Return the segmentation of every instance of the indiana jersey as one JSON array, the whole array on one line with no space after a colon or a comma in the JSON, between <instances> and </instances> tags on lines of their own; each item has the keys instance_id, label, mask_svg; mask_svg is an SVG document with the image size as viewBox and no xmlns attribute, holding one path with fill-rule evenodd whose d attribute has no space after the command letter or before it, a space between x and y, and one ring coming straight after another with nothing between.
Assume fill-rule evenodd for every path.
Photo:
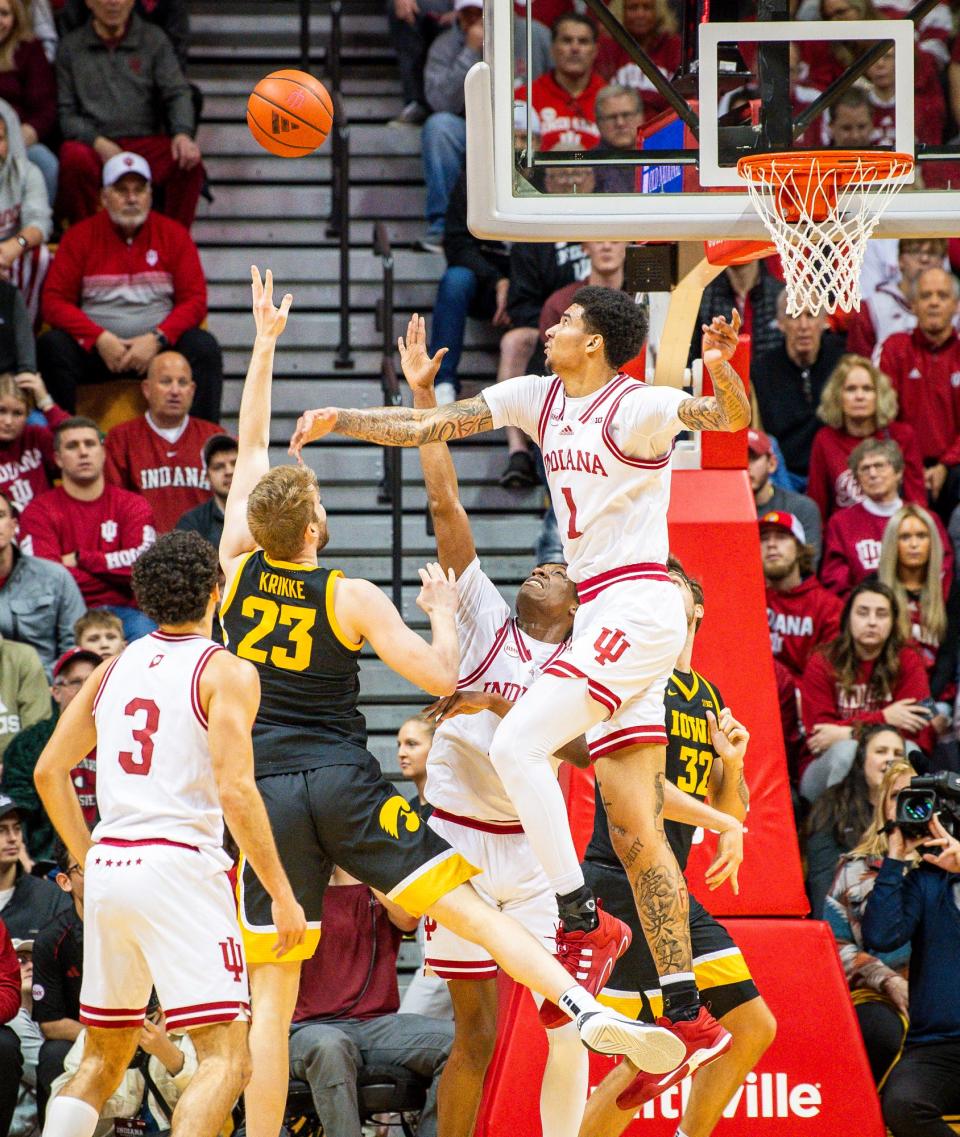
<instances>
[{"instance_id":1,"label":"indiana jersey","mask_svg":"<svg viewBox=\"0 0 960 1137\"><path fill-rule=\"evenodd\" d=\"M101 819L93 833L94 840L167 840L201 848L229 862L222 850L223 825L221 809L208 746L206 717L199 696L200 681L207 662L221 647L199 635L171 635L158 631L134 641L108 666L93 705L97 735L97 800Z\"/></svg>"},{"instance_id":2,"label":"indiana jersey","mask_svg":"<svg viewBox=\"0 0 960 1137\"><path fill-rule=\"evenodd\" d=\"M537 641L523 634L499 591L474 559L459 577L457 623L461 649L458 689L492 691L513 702L520 698L549 662L561 655L568 645ZM435 733L427 765L426 800L433 806L453 814L482 820L516 822L518 814L488 756L490 744L501 719L490 711L469 715L461 715L441 724Z\"/></svg>"},{"instance_id":3,"label":"indiana jersey","mask_svg":"<svg viewBox=\"0 0 960 1137\"><path fill-rule=\"evenodd\" d=\"M366 762L366 722L357 707L359 691L359 653L363 643L349 641L337 622L334 610L334 587L340 571L273 560L260 549L245 556L222 603L220 614L226 645L237 655L254 663L260 675L261 700L253 731L256 775L291 772L328 765Z\"/></svg>"},{"instance_id":4,"label":"indiana jersey","mask_svg":"<svg viewBox=\"0 0 960 1137\"><path fill-rule=\"evenodd\" d=\"M685 428L676 413L688 394L672 387L648 385L621 373L599 390L580 398L568 398L558 376L526 376L493 385L482 392L496 427L513 424L528 433L540 446L571 580L589 588L580 592L581 602L592 598L588 590L594 579L619 568L665 563L668 553L667 514L670 492L670 462L675 436Z\"/></svg>"},{"instance_id":5,"label":"indiana jersey","mask_svg":"<svg viewBox=\"0 0 960 1137\"><path fill-rule=\"evenodd\" d=\"M718 719L723 703L720 695L710 683L695 671L687 674L675 670L669 678L664 699L667 733L666 778L680 789L701 801L705 800L714 763L718 757L712 745L707 712L711 711ZM598 784L595 796L596 807L594 831L585 855L586 859L616 866L620 864L610 840L607 818ZM695 830L692 826L668 820L664 823L665 833L681 869L685 870Z\"/></svg>"}]
</instances>

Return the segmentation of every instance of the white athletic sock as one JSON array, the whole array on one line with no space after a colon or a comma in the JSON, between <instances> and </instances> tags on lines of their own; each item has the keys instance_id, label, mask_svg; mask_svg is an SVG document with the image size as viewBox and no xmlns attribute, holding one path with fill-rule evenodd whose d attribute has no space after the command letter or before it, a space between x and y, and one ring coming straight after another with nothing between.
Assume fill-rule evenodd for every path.
<instances>
[{"instance_id":1,"label":"white athletic sock","mask_svg":"<svg viewBox=\"0 0 960 1137\"><path fill-rule=\"evenodd\" d=\"M585 681L542 675L513 707L497 729L488 754L517 811L525 833L555 892L562 896L582 887L584 880L570 831L565 804L551 759L564 744L584 733L604 718L605 710L588 695Z\"/></svg>"},{"instance_id":2,"label":"white athletic sock","mask_svg":"<svg viewBox=\"0 0 960 1137\"><path fill-rule=\"evenodd\" d=\"M574 985L562 993L558 1001L558 1005L574 1022L579 1015L587 1011L603 1011L603 1007L586 989L578 985Z\"/></svg>"},{"instance_id":3,"label":"white athletic sock","mask_svg":"<svg viewBox=\"0 0 960 1137\"><path fill-rule=\"evenodd\" d=\"M98 1111L85 1102L77 1098L60 1095L50 1102L47 1108L43 1137L93 1137L99 1118Z\"/></svg>"},{"instance_id":4,"label":"white athletic sock","mask_svg":"<svg viewBox=\"0 0 960 1137\"><path fill-rule=\"evenodd\" d=\"M571 1022L546 1031L549 1049L540 1092L540 1111L543 1133L555 1137L577 1137L588 1094L589 1068L589 1053L583 1045L575 1025Z\"/></svg>"}]
</instances>

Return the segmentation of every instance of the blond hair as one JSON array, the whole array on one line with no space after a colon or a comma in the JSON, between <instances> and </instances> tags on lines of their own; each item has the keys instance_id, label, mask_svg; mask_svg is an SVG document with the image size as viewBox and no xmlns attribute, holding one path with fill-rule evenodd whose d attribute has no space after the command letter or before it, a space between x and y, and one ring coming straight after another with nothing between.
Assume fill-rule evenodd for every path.
<instances>
[{"instance_id":1,"label":"blond hair","mask_svg":"<svg viewBox=\"0 0 960 1137\"><path fill-rule=\"evenodd\" d=\"M284 465L272 469L260 479L249 496L247 504L247 522L253 538L267 555L277 560L291 561L300 554L303 547L306 528L317 519L316 505L319 488L315 473L307 467Z\"/></svg>"},{"instance_id":2,"label":"blond hair","mask_svg":"<svg viewBox=\"0 0 960 1137\"><path fill-rule=\"evenodd\" d=\"M75 622L74 629L75 642L79 642L86 632L94 628L108 629L115 631L124 639L122 620L113 613L104 609L91 609L86 612Z\"/></svg>"},{"instance_id":3,"label":"blond hair","mask_svg":"<svg viewBox=\"0 0 960 1137\"><path fill-rule=\"evenodd\" d=\"M22 403L28 413L35 408L35 402L31 393L20 388L13 373L0 373L0 399L7 398L13 398Z\"/></svg>"},{"instance_id":4,"label":"blond hair","mask_svg":"<svg viewBox=\"0 0 960 1137\"><path fill-rule=\"evenodd\" d=\"M13 22L11 30L7 38L0 46L0 71L9 71L14 69L14 55L21 42L32 40L34 37L32 33L32 21L22 0L8 0L13 17Z\"/></svg>"},{"instance_id":5,"label":"blond hair","mask_svg":"<svg viewBox=\"0 0 960 1137\"><path fill-rule=\"evenodd\" d=\"M914 518L926 526L930 539L930 551L920 598L920 625L939 642L946 632L947 618L942 586L943 546L939 531L929 512L918 504L908 503L899 509L889 520L884 530L877 572L878 578L892 589L899 603L901 634L906 641L913 637L907 592L898 575L899 553L899 529L905 519Z\"/></svg>"},{"instance_id":6,"label":"blond hair","mask_svg":"<svg viewBox=\"0 0 960 1137\"><path fill-rule=\"evenodd\" d=\"M898 398L888 376L866 358L855 354L845 354L840 359L824 386L816 413L818 418L827 425L837 429L843 429L844 419L842 408L842 388L847 377L854 368L862 368L870 375L876 395L875 425L878 430L884 428L897 417L898 409Z\"/></svg>"},{"instance_id":7,"label":"blond hair","mask_svg":"<svg viewBox=\"0 0 960 1137\"><path fill-rule=\"evenodd\" d=\"M886 806L894 782L906 776L915 777L916 771L907 759L891 761L884 773L874 810L873 819L864 832L859 842L848 855L849 858L862 857L885 857L888 851L889 841L888 834L884 831L887 825ZM913 854L913 859L917 859L919 854Z\"/></svg>"}]
</instances>

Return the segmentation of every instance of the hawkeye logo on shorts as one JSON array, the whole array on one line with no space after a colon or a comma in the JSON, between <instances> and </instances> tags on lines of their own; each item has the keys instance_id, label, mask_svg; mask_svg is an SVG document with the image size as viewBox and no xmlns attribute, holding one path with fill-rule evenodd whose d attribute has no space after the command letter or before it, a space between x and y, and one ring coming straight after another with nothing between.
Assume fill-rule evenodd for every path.
<instances>
[{"instance_id":1,"label":"hawkeye logo on shorts","mask_svg":"<svg viewBox=\"0 0 960 1137\"><path fill-rule=\"evenodd\" d=\"M395 839L399 839L400 819L403 818L403 824L407 832L413 833L419 829L421 822L420 817L413 811L408 803L399 795L393 795L380 808L378 819L380 826L384 831Z\"/></svg>"}]
</instances>

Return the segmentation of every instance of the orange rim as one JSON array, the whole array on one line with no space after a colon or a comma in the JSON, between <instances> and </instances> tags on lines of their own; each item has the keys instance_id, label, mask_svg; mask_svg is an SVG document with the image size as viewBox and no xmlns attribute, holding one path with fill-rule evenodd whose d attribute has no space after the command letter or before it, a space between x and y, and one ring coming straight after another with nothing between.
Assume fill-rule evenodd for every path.
<instances>
[{"instance_id":1,"label":"orange rim","mask_svg":"<svg viewBox=\"0 0 960 1137\"><path fill-rule=\"evenodd\" d=\"M881 151L831 150L782 152L745 156L737 161L737 173L757 190L768 190L774 194L774 207L785 222L796 223L804 210L815 222L821 222L836 208L838 192L858 183L868 187L878 187L910 173L914 165L914 157L905 153Z\"/></svg>"}]
</instances>

